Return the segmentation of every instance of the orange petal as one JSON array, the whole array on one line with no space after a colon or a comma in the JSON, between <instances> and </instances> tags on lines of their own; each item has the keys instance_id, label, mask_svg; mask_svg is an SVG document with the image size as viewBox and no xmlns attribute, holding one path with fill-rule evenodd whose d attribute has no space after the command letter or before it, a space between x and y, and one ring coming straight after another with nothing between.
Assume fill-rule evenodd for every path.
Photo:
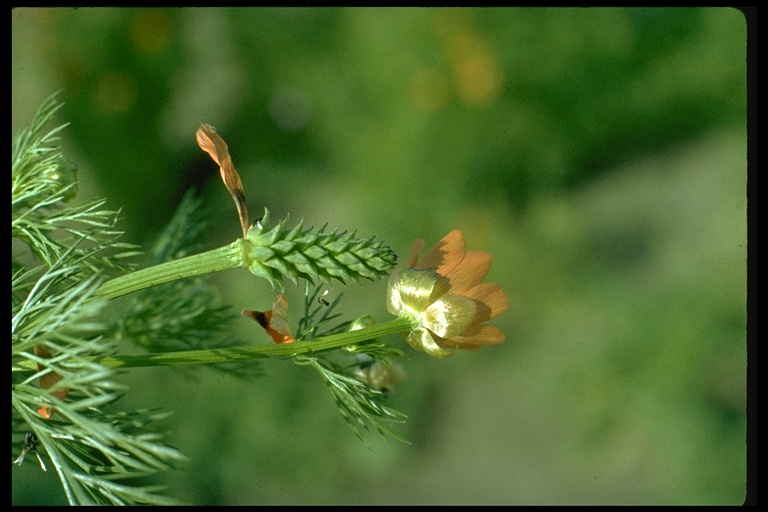
<instances>
[{"instance_id":1,"label":"orange petal","mask_svg":"<svg viewBox=\"0 0 768 512\"><path fill-rule=\"evenodd\" d=\"M413 245L410 253L406 262L406 268L412 268L416 267L418 256L424 246L424 241L420 239L416 239Z\"/></svg>"},{"instance_id":2,"label":"orange petal","mask_svg":"<svg viewBox=\"0 0 768 512\"><path fill-rule=\"evenodd\" d=\"M507 309L509 304L506 292L496 283L480 283L463 294L465 296L483 304L489 309L481 308L484 312L488 313L487 317L478 317L477 320L478 323L494 318Z\"/></svg>"},{"instance_id":3,"label":"orange petal","mask_svg":"<svg viewBox=\"0 0 768 512\"><path fill-rule=\"evenodd\" d=\"M486 345L493 345L502 343L505 338L504 332L500 329L491 325L483 325L479 326L474 326L470 331L472 334L455 337L441 342L440 345L446 348L458 348L470 350L475 350Z\"/></svg>"},{"instance_id":4,"label":"orange petal","mask_svg":"<svg viewBox=\"0 0 768 512\"><path fill-rule=\"evenodd\" d=\"M213 127L207 124L202 124L198 129L196 133L196 139L201 149L208 153L211 157L220 167L220 172L223 182L233 198L236 205L244 237L246 237L250 224L248 210L243 185L239 175L234 166L226 143Z\"/></svg>"},{"instance_id":5,"label":"orange petal","mask_svg":"<svg viewBox=\"0 0 768 512\"><path fill-rule=\"evenodd\" d=\"M481 283L491 268L493 258L489 253L474 250L472 251L467 251L462 261L456 266L446 275L450 282L450 293L463 294L473 287Z\"/></svg>"},{"instance_id":6,"label":"orange petal","mask_svg":"<svg viewBox=\"0 0 768 512\"><path fill-rule=\"evenodd\" d=\"M37 411L39 415L45 419L50 419L53 415L55 412L55 408L47 406L41 406Z\"/></svg>"},{"instance_id":7,"label":"orange petal","mask_svg":"<svg viewBox=\"0 0 768 512\"><path fill-rule=\"evenodd\" d=\"M458 230L453 230L441 239L436 246L430 249L416 268L423 269L435 269L440 275L445 275L461 262L464 257L466 247L466 243L462 231Z\"/></svg>"}]
</instances>

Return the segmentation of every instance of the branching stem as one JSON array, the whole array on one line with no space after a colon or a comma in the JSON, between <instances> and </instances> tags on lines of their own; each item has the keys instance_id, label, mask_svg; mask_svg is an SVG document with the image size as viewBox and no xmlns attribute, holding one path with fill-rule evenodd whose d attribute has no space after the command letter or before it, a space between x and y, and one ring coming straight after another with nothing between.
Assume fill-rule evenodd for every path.
<instances>
[{"instance_id":1,"label":"branching stem","mask_svg":"<svg viewBox=\"0 0 768 512\"><path fill-rule=\"evenodd\" d=\"M107 368L132 368L162 366L213 364L283 356L288 357L311 354L367 342L383 336L408 331L413 327L410 320L403 318L397 318L386 322L362 329L326 336L310 341L300 341L288 344L260 345L215 349L183 351L137 355L121 355L101 356L85 358L88 362L95 362ZM28 360L20 362L13 367L14 371L25 370L34 370L34 363Z\"/></svg>"}]
</instances>

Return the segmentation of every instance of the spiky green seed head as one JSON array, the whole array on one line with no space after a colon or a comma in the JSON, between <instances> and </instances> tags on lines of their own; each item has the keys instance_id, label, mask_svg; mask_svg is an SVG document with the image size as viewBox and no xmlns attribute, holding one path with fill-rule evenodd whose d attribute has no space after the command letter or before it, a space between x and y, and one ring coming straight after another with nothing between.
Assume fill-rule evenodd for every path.
<instances>
[{"instance_id":1,"label":"spiky green seed head","mask_svg":"<svg viewBox=\"0 0 768 512\"><path fill-rule=\"evenodd\" d=\"M381 241L375 241L374 237L357 238L355 232L326 231L327 224L318 229L312 227L304 229L302 220L291 229L286 228L288 217L272 226L269 217L269 212L266 208L264 216L249 229L247 236L248 268L253 274L266 279L276 288L282 289L284 277L297 284L299 277L313 283L317 281L328 283L335 279L341 282L358 281L362 278L373 280L387 276L396 265L397 257L393 250Z\"/></svg>"}]
</instances>

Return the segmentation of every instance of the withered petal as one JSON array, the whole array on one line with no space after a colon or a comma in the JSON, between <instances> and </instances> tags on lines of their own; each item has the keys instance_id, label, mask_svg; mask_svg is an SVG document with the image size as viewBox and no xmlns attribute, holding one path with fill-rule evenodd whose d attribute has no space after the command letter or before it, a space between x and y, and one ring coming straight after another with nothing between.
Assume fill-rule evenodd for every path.
<instances>
[{"instance_id":1,"label":"withered petal","mask_svg":"<svg viewBox=\"0 0 768 512\"><path fill-rule=\"evenodd\" d=\"M226 143L213 127L207 124L202 124L198 129L196 133L196 139L200 148L207 152L210 156L219 166L220 174L225 186L232 196L236 206L244 238L246 237L250 224L247 203L242 182L240 177L234 166Z\"/></svg>"},{"instance_id":2,"label":"withered petal","mask_svg":"<svg viewBox=\"0 0 768 512\"><path fill-rule=\"evenodd\" d=\"M286 343L292 343L294 340L287 318L287 299L283 294L278 294L273 302L273 309L264 312L245 309L242 310L241 314L253 319L259 323L274 342L279 344Z\"/></svg>"},{"instance_id":3,"label":"withered petal","mask_svg":"<svg viewBox=\"0 0 768 512\"><path fill-rule=\"evenodd\" d=\"M60 374L51 371L40 376L38 380L40 388L49 390L64 378ZM70 387L60 387L49 392L50 395L59 400L63 401L69 393ZM45 419L50 419L57 409L47 404L45 404L36 411ZM47 359L52 358L52 355L43 345L39 344L35 346L34 351L37 356ZM38 372L43 372L46 368L43 364L37 363Z\"/></svg>"}]
</instances>

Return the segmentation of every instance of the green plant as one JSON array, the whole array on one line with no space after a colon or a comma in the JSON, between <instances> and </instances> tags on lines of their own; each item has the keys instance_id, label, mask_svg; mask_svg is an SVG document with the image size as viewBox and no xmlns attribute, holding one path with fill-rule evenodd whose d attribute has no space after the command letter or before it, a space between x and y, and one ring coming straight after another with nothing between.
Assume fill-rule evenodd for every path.
<instances>
[{"instance_id":1,"label":"green plant","mask_svg":"<svg viewBox=\"0 0 768 512\"><path fill-rule=\"evenodd\" d=\"M396 264L396 253L384 243L344 231L289 226L288 218L273 224L268 211L256 222L251 224L242 185L224 140L207 124L197 130L198 145L219 165L223 181L235 201L244 237L222 247L202 252L205 224L200 200L188 193L150 253L150 265L139 269L134 263L138 248L118 241L117 212L105 211L103 199L76 204L76 168L62 156L56 136L65 126L44 132L60 105L53 96L44 102L30 126L17 135L12 158L12 444L19 453L17 464L34 451L43 470L47 470L41 451L48 455L70 504L173 504L158 487L141 485L142 478L177 466L185 457L167 443L155 425L168 414L157 410L121 410L119 400L129 390L117 383L117 369L157 366L187 369L202 364L246 378L259 375L255 359L287 358L318 371L344 418L362 440L369 429L400 438L391 427L406 417L387 405L387 392L403 373L396 360L405 354L382 339L388 334L403 333L411 346L439 358L451 355L456 348L474 349L503 341L503 332L482 323L501 313L507 306L506 294L495 284L482 282L490 267L491 256L480 251L466 251L462 232L452 231L417 264L417 255L423 244L417 241L406 268L390 277L388 308L397 317L382 324L365 315L354 321L342 320L338 310L343 294L330 303L322 297L323 286L334 280L344 283L388 276ZM286 299L278 292L272 311L241 311L257 321L276 343L271 345L247 345L228 335L228 325L237 315L221 301L202 275L231 268L244 268L279 292L287 281L304 285L304 312L293 330L288 317ZM143 348L147 353L124 354L128 343Z\"/></svg>"}]
</instances>

